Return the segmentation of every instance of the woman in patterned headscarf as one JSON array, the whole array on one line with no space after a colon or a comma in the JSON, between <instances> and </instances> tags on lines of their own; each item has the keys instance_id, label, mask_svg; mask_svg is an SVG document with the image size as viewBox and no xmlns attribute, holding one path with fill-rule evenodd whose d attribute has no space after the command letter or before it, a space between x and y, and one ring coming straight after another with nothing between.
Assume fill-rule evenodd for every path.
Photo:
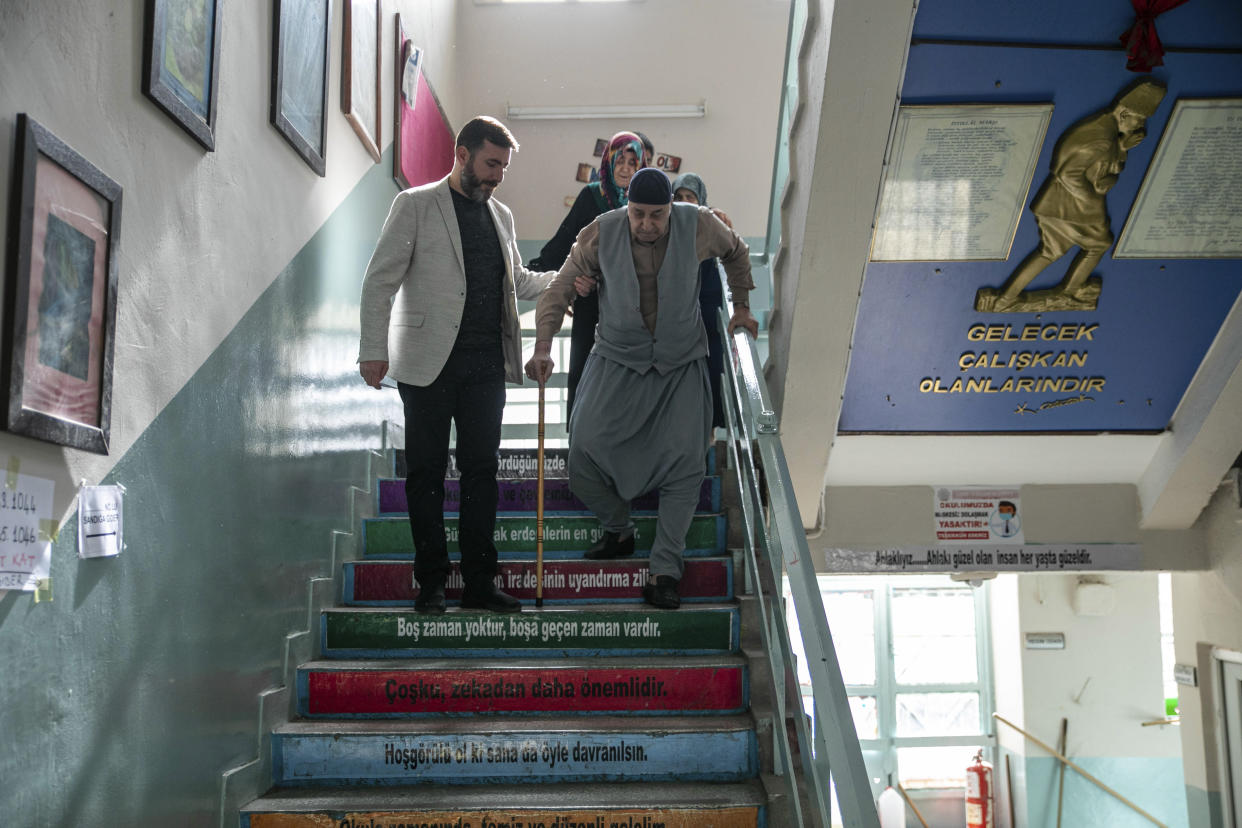
<instances>
[{"instance_id":1,"label":"woman in patterned headscarf","mask_svg":"<svg viewBox=\"0 0 1242 828\"><path fill-rule=\"evenodd\" d=\"M527 265L534 270L557 270L563 265L579 232L601 214L627 205L626 190L633 175L650 161L639 136L631 132L619 132L610 139L602 155L598 180L583 187L555 235L545 245L538 256ZM597 294L593 292L587 296L574 300L568 380L567 421L575 399L576 388L594 341L599 315Z\"/></svg>"}]
</instances>

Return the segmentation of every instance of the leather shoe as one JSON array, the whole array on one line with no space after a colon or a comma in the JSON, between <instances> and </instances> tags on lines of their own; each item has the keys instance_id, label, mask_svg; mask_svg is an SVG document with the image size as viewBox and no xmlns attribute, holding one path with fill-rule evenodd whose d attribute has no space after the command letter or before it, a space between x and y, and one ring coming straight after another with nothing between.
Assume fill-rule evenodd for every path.
<instances>
[{"instance_id":1,"label":"leather shoe","mask_svg":"<svg viewBox=\"0 0 1242 828\"><path fill-rule=\"evenodd\" d=\"M635 536L633 532L623 538L617 532L605 531L604 536L585 553L585 559L602 560L633 556L635 548Z\"/></svg>"},{"instance_id":2,"label":"leather shoe","mask_svg":"<svg viewBox=\"0 0 1242 828\"><path fill-rule=\"evenodd\" d=\"M662 576L656 576L655 582L650 582L643 587L642 594L645 602L660 609L678 609L680 605L680 598L677 590L679 581L671 576Z\"/></svg>"},{"instance_id":3,"label":"leather shoe","mask_svg":"<svg viewBox=\"0 0 1242 828\"><path fill-rule=\"evenodd\" d=\"M484 609L492 612L503 613L522 612L522 606L519 600L498 589L490 583L481 588L471 589L463 592L461 606L466 609Z\"/></svg>"},{"instance_id":4,"label":"leather shoe","mask_svg":"<svg viewBox=\"0 0 1242 828\"><path fill-rule=\"evenodd\" d=\"M447 607L444 582L440 581L427 583L421 586L419 594L415 600L414 608L416 612L424 614L444 614Z\"/></svg>"}]
</instances>

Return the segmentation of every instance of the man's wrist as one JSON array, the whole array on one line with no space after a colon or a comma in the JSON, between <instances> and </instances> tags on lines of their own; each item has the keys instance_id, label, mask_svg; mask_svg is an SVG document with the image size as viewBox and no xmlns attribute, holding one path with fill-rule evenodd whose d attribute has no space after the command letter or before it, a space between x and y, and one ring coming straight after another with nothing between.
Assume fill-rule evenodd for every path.
<instances>
[{"instance_id":1,"label":"man's wrist","mask_svg":"<svg viewBox=\"0 0 1242 828\"><path fill-rule=\"evenodd\" d=\"M534 350L535 355L545 355L550 354L552 344L551 340L536 340Z\"/></svg>"}]
</instances>

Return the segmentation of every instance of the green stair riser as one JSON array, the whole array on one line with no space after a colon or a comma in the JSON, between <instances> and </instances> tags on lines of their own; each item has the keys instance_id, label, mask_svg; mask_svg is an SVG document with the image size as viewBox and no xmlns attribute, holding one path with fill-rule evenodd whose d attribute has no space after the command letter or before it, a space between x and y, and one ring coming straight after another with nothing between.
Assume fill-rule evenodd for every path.
<instances>
[{"instance_id":1,"label":"green stair riser","mask_svg":"<svg viewBox=\"0 0 1242 828\"><path fill-rule=\"evenodd\" d=\"M498 481L498 511L536 513L539 486L536 480L517 480L503 479ZM547 515L589 512L587 508L570 490L568 480L546 480L544 486L544 510ZM379 514L388 516L406 514L408 510L404 478L382 478L377 481ZM721 482L719 477L705 478L701 486L700 499L696 509L701 512L715 513L720 511ZM457 513L460 508L460 486L458 480L450 479L445 482L444 497L444 508L447 513ZM632 500L632 508L635 512L654 511L658 508L658 494L653 492Z\"/></svg>"},{"instance_id":2,"label":"green stair riser","mask_svg":"<svg viewBox=\"0 0 1242 828\"><path fill-rule=\"evenodd\" d=\"M330 611L321 615L321 639L324 656L375 658L489 656L695 655L732 652L737 648L739 616L736 608L687 608L677 612L632 610L609 611L593 610L558 611L504 615L473 611L454 612L441 616L426 616L414 612Z\"/></svg>"},{"instance_id":3,"label":"green stair riser","mask_svg":"<svg viewBox=\"0 0 1242 828\"><path fill-rule=\"evenodd\" d=\"M544 557L577 558L603 535L603 531L595 517L552 516L544 519ZM372 518L363 521L365 558L413 558L413 544L408 520L404 518ZM500 555L507 558L534 556L536 551L536 518L499 516L493 541ZM686 538L686 555L704 556L721 554L724 548L725 528L723 515L696 515L692 522ZM655 534L656 517L634 517L637 532L636 554L648 554ZM445 524L449 554L459 554L457 518L446 517Z\"/></svg>"}]
</instances>

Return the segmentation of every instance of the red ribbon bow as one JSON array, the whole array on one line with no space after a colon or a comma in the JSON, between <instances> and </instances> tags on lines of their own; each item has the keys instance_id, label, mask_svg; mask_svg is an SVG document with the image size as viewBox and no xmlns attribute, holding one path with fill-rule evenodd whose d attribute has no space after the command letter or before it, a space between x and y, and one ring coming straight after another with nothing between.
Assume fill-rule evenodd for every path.
<instances>
[{"instance_id":1,"label":"red ribbon bow","mask_svg":"<svg viewBox=\"0 0 1242 828\"><path fill-rule=\"evenodd\" d=\"M1186 0L1130 0L1136 14L1135 23L1120 37L1120 41L1127 51L1127 69L1136 72L1149 72L1153 67L1163 65L1163 56L1165 52L1155 28L1155 17L1188 1Z\"/></svg>"}]
</instances>

